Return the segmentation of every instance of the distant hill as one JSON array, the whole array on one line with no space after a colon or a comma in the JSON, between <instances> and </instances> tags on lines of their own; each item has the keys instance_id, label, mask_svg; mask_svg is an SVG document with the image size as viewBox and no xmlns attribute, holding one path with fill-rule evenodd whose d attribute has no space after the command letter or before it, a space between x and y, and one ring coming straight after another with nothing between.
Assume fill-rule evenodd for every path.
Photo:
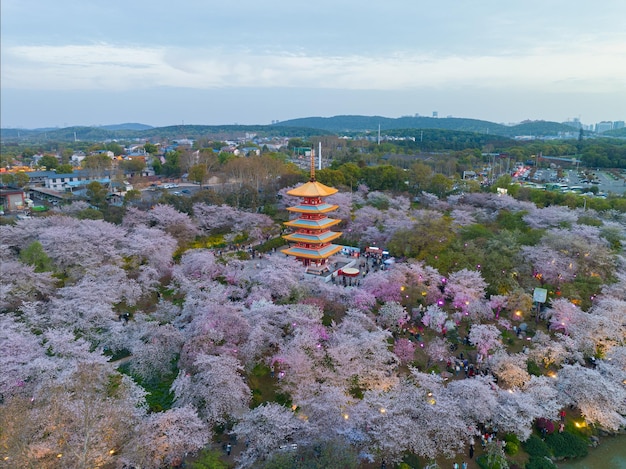
<instances>
[{"instance_id":1,"label":"distant hill","mask_svg":"<svg viewBox=\"0 0 626 469\"><path fill-rule=\"evenodd\" d=\"M499 135L505 137L512 137L520 135L528 135L541 136L556 135L560 132L572 132L576 129L567 125L553 122L541 121L528 122L514 126L507 126L483 120L460 118L409 117L391 118L376 116L343 115L326 118L322 117L312 117L288 120L273 125L282 126L318 128L336 133L368 132L376 132L380 126L380 130L403 129L438 129Z\"/></svg>"},{"instance_id":2,"label":"distant hill","mask_svg":"<svg viewBox=\"0 0 626 469\"><path fill-rule=\"evenodd\" d=\"M245 136L246 133L252 133L262 137L293 137L306 138L319 135L328 135L332 133L324 130L301 127L289 127L283 126L279 128L269 125L227 125L219 126L197 125L179 125L164 127L147 127L143 129L110 129L116 126L84 127L80 126L57 129L36 130L18 129L0 129L0 136L3 141L15 141L33 143L39 143L47 141L72 141L101 142L107 140L119 140L159 138L172 140L185 138L192 139L205 138L225 140ZM118 126L135 125L144 126L142 124L122 124Z\"/></svg>"},{"instance_id":3,"label":"distant hill","mask_svg":"<svg viewBox=\"0 0 626 469\"><path fill-rule=\"evenodd\" d=\"M98 128L109 130L145 130L154 128L155 127L139 123L124 123L122 124L118 124L98 126Z\"/></svg>"},{"instance_id":4,"label":"distant hill","mask_svg":"<svg viewBox=\"0 0 626 469\"><path fill-rule=\"evenodd\" d=\"M163 127L153 127L138 123L128 123L93 127L79 126L63 128L30 129L0 129L0 136L3 141L18 141L26 143L41 143L47 141L73 141L100 142L108 140L151 139L149 138L176 139L186 138L191 139L205 138L224 140L242 137L247 133L253 133L261 137L293 137L306 138L319 135L352 135L378 132L379 125L382 132L395 133L404 129L468 132L496 137L510 138L531 135L536 137L555 136L565 132L572 133L578 131L573 127L555 122L541 121L526 122L512 127L483 120L460 118L405 117L393 118L377 116L344 115L331 117L311 117L289 120L269 125L179 125ZM622 136L619 130L606 132L606 136Z\"/></svg>"}]
</instances>

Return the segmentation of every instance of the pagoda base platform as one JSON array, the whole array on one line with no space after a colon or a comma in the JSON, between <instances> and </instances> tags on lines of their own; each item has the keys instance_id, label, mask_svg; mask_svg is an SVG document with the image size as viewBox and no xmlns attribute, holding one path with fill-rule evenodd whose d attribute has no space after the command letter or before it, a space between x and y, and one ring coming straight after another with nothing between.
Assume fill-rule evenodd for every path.
<instances>
[{"instance_id":1,"label":"pagoda base platform","mask_svg":"<svg viewBox=\"0 0 626 469\"><path fill-rule=\"evenodd\" d=\"M321 279L325 282L331 282L333 276L337 277L337 272L342 269L351 267L357 265L358 259L344 257L342 256L333 258L325 267L328 269L322 273L316 273L310 272L310 267L306 270L305 276L309 278L314 278Z\"/></svg>"}]
</instances>

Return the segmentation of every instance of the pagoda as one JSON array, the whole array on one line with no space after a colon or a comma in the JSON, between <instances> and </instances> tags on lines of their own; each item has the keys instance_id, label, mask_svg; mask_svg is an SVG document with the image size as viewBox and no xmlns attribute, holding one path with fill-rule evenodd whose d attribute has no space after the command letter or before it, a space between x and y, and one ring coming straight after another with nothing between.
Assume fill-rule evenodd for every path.
<instances>
[{"instance_id":1,"label":"pagoda","mask_svg":"<svg viewBox=\"0 0 626 469\"><path fill-rule=\"evenodd\" d=\"M340 220L327 217L327 213L337 210L338 206L325 203L324 198L338 192L335 188L329 187L316 181L315 176L314 152L311 156L311 175L309 181L287 192L291 196L301 197L302 201L299 205L288 207L288 211L298 214L297 218L284 223L296 231L282 237L293 244L287 249L281 251L286 254L295 257L307 268L307 272L321 274L329 270L327 263L328 258L341 250L343 246L332 244L332 241L340 237L342 232L332 232L330 228L340 223Z\"/></svg>"}]
</instances>

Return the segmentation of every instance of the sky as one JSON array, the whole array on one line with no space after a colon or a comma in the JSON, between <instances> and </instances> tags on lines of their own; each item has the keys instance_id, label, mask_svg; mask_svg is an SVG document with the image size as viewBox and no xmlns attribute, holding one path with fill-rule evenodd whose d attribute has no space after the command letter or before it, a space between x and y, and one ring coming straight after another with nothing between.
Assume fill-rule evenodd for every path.
<instances>
[{"instance_id":1,"label":"sky","mask_svg":"<svg viewBox=\"0 0 626 469\"><path fill-rule=\"evenodd\" d=\"M155 126L186 124L263 124L308 116L369 115L396 117L407 115L466 117L512 124L527 119L561 122L577 118L585 124L626 119L626 1L608 0L598 3L579 0L389 0L374 2L351 0L43 0L1 0L0 5L0 125L4 128L59 127L137 122Z\"/></svg>"}]
</instances>

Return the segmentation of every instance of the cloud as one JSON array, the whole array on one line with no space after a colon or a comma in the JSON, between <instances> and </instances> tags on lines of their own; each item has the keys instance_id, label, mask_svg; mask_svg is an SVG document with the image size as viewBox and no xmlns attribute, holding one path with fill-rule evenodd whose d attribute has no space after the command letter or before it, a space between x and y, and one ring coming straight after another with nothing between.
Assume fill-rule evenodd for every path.
<instances>
[{"instance_id":1,"label":"cloud","mask_svg":"<svg viewBox=\"0 0 626 469\"><path fill-rule=\"evenodd\" d=\"M476 86L500 89L521 88L559 92L591 91L623 93L626 88L626 43L583 44L575 48L537 48L524 54L462 55L435 56L410 52L381 55L348 55L326 56L301 53L254 53L249 50L198 49L163 47L120 46L106 43L83 45L41 46L34 45L5 47L2 59L2 86L6 89L69 90L125 90L170 87L201 89L244 87L269 88L292 88L364 90L392 90Z\"/></svg>"}]
</instances>

